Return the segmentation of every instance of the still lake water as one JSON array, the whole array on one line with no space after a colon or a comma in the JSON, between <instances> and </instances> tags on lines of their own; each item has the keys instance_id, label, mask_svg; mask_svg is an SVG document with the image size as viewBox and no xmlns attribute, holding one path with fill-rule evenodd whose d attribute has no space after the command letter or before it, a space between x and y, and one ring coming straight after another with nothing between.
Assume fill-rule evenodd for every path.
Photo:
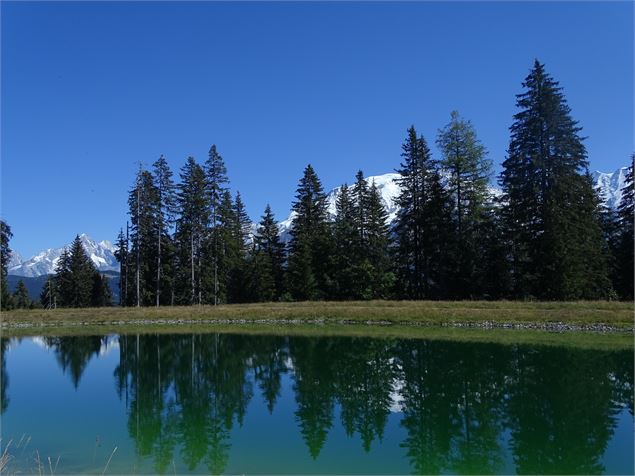
<instances>
[{"instance_id":1,"label":"still lake water","mask_svg":"<svg viewBox=\"0 0 635 476\"><path fill-rule=\"evenodd\" d=\"M603 351L548 346L510 345L421 340L336 337L297 337L207 333L195 334L23 338L0 341L2 356L2 447L11 441L9 472L38 472L37 454L42 462L42 472L50 473L48 456L55 473L102 473L108 462L107 473L164 473L301 474L520 473L633 474L633 350Z\"/></svg>"}]
</instances>

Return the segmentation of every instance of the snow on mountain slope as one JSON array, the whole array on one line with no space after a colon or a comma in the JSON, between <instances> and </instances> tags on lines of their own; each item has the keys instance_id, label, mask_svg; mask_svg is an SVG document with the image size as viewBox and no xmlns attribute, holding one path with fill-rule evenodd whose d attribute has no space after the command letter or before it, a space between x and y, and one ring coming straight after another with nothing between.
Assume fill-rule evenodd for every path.
<instances>
[{"instance_id":1,"label":"snow on mountain slope","mask_svg":"<svg viewBox=\"0 0 635 476\"><path fill-rule=\"evenodd\" d=\"M611 173L605 173L596 171L591 174L595 188L600 192L600 196L604 199L604 203L610 208L617 208L620 202L622 195L622 190L625 184L625 178L627 170L627 167L623 167Z\"/></svg>"},{"instance_id":2,"label":"snow on mountain slope","mask_svg":"<svg viewBox=\"0 0 635 476\"><path fill-rule=\"evenodd\" d=\"M20 276L31 277L54 273L58 261L64 248L53 248L42 251L28 260L19 262L8 267L8 274ZM99 271L110 271L119 269L118 264L114 256L114 246L107 240L96 242L87 235L83 234L80 236L84 249Z\"/></svg>"},{"instance_id":3,"label":"snow on mountain slope","mask_svg":"<svg viewBox=\"0 0 635 476\"><path fill-rule=\"evenodd\" d=\"M18 253L12 250L9 256L9 261L7 267L9 269L20 265L23 261L22 256Z\"/></svg>"}]
</instances>

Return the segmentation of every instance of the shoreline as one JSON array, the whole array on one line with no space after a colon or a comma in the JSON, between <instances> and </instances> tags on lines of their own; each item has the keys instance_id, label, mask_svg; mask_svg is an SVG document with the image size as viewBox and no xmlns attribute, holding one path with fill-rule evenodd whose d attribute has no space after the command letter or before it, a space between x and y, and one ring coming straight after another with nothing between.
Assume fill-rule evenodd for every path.
<instances>
[{"instance_id":1,"label":"shoreline","mask_svg":"<svg viewBox=\"0 0 635 476\"><path fill-rule=\"evenodd\" d=\"M511 344L540 344L609 349L613 348L632 349L634 345L633 304L620 302L531 302L497 301L441 302L371 301L367 302L316 302L245 304L148 308L96 308L90 309L20 310L1 313L0 318L0 336L6 338L42 335L81 335L147 333L245 333L317 336L351 336L381 338L413 338L454 340Z\"/></svg>"},{"instance_id":2,"label":"shoreline","mask_svg":"<svg viewBox=\"0 0 635 476\"><path fill-rule=\"evenodd\" d=\"M103 327L114 326L118 327L137 326L217 326L221 325L240 326L279 326L286 327L302 325L321 326L328 325L394 327L433 328L448 328L492 330L500 329L507 330L532 330L556 333L578 332L595 333L613 333L634 334L635 328L616 326L604 323L581 324L572 324L560 321L550 322L506 322L484 321L471 322L457 321L449 321L440 323L418 322L398 322L375 320L364 321L348 319L136 319L134 320L119 320L92 322L83 320L46 322L0 322L0 330L22 329L60 328L92 326Z\"/></svg>"}]
</instances>

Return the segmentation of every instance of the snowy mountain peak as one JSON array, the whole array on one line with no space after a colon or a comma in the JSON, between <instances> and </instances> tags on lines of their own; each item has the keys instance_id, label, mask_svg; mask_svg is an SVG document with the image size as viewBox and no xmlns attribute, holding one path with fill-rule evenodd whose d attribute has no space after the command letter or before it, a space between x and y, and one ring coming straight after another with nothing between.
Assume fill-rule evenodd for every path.
<instances>
[{"instance_id":1,"label":"snowy mountain peak","mask_svg":"<svg viewBox=\"0 0 635 476\"><path fill-rule=\"evenodd\" d=\"M389 173L381 175L365 177L365 180L369 187L374 182L380 195L383 204L388 214L389 221L392 222L396 217L398 208L396 201L399 195L401 189L397 182L399 175L398 173ZM336 205L337 195L341 187L336 187L328 193L327 200L328 212L333 218L336 213ZM291 215L285 222L289 221L290 226Z\"/></svg>"},{"instance_id":2,"label":"snowy mountain peak","mask_svg":"<svg viewBox=\"0 0 635 476\"><path fill-rule=\"evenodd\" d=\"M32 277L54 273L58 262L64 248L50 248L39 253L27 260L15 259L14 256L21 256L16 253L12 253L12 260L8 268L8 274L27 277ZM91 239L87 234L84 233L79 236L85 251L99 271L107 271L118 270L118 265L114 255L114 247L109 241L105 240L98 243Z\"/></svg>"}]
</instances>

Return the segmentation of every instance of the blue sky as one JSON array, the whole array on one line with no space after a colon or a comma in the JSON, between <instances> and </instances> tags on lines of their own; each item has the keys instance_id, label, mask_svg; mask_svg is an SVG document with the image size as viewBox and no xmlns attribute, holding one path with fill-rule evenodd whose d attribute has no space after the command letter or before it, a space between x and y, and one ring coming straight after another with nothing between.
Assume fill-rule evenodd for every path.
<instances>
[{"instance_id":1,"label":"blue sky","mask_svg":"<svg viewBox=\"0 0 635 476\"><path fill-rule=\"evenodd\" d=\"M401 144L411 123L433 144L437 130L446 123L453 108L472 121L498 172L504 158L516 95L535 58L545 63L548 71L563 86L573 114L583 127L592 170L611 171L626 164L633 147L633 2L348 3L254 3L2 2L1 94L2 216L13 228L12 248L27 257L44 248L62 246L80 232L113 241L126 219L126 198L139 160L149 165L162 153L177 172L189 154L203 162L212 143L216 143L228 166L232 190L240 190L252 218L257 219L268 202L280 220L286 218L304 165L312 163L327 190L346 181L350 183L359 167L368 175L390 172L398 166Z\"/></svg>"}]
</instances>

